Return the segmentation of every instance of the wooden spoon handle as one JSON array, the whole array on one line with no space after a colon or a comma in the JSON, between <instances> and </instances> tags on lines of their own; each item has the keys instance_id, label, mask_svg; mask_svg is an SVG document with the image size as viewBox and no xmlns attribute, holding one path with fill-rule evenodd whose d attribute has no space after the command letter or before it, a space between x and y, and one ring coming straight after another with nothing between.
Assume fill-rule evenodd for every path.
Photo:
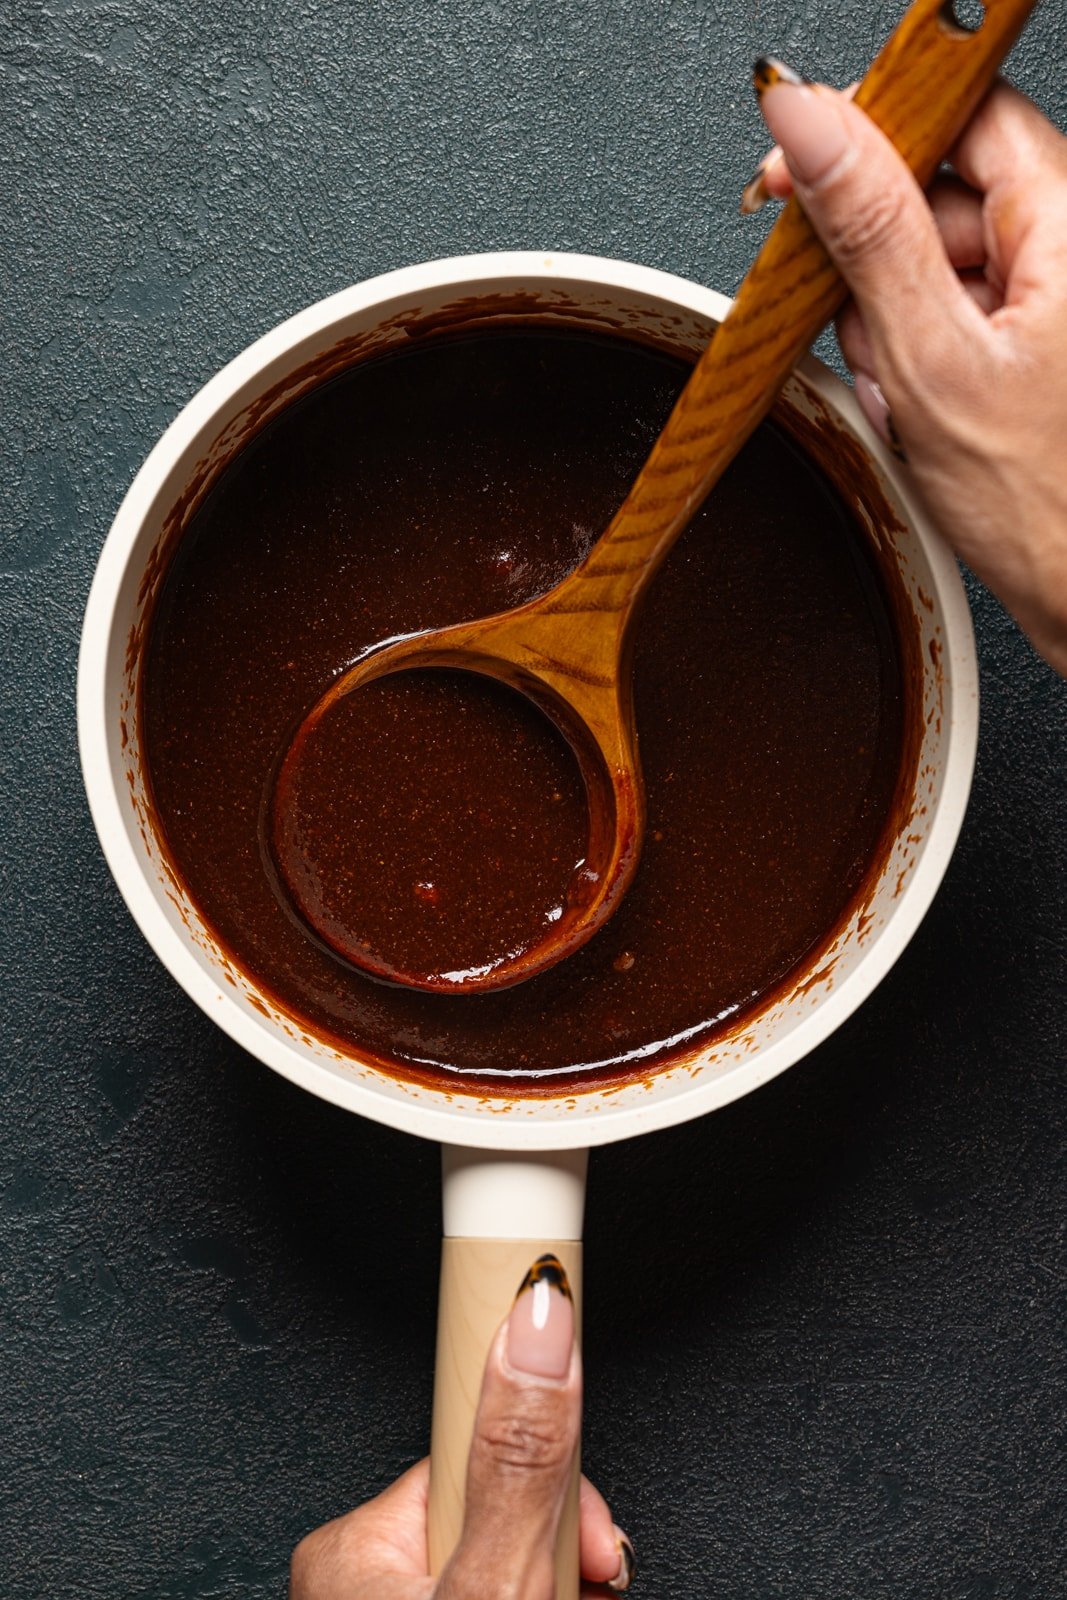
<instances>
[{"instance_id":1,"label":"wooden spoon handle","mask_svg":"<svg viewBox=\"0 0 1067 1600\"><path fill-rule=\"evenodd\" d=\"M846 297L845 284L795 198L787 204L737 293L732 310L713 336L620 510L586 561L561 588L570 590L557 610L627 612L706 495L771 406L791 370ZM1001 62L1022 29L1037 0L985 0L985 22L972 34L953 24L947 0L915 0L860 85L856 99L898 149L921 183L927 183L992 83Z\"/></svg>"}]
</instances>

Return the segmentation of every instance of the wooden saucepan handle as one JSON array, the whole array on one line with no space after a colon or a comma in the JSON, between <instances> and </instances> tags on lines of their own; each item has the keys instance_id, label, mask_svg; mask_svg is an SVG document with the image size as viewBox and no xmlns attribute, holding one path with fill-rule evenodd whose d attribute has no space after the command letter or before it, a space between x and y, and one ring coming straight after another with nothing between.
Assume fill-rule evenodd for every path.
<instances>
[{"instance_id":1,"label":"wooden saucepan handle","mask_svg":"<svg viewBox=\"0 0 1067 1600\"><path fill-rule=\"evenodd\" d=\"M438 1576L453 1551L462 1526L467 1462L486 1354L532 1263L547 1252L558 1257L567 1273L574 1299L576 1328L580 1330L582 1275L582 1243L575 1240L509 1240L447 1237L443 1239L431 1453L431 1491L429 1507L429 1550L431 1573ZM576 1456L556 1547L556 1600L579 1600L578 1500L580 1465Z\"/></svg>"},{"instance_id":2,"label":"wooden saucepan handle","mask_svg":"<svg viewBox=\"0 0 1067 1600\"><path fill-rule=\"evenodd\" d=\"M430 1568L435 1577L443 1570L462 1532L468 1457L487 1354L531 1267L545 1254L556 1255L566 1272L574 1304L576 1337L580 1340L582 1296L582 1228L588 1151L494 1152L446 1145L443 1149L444 1225L432 1431L428 1529ZM579 1600L578 1502L579 1462L576 1456L556 1547L556 1600Z\"/></svg>"},{"instance_id":3,"label":"wooden saucepan handle","mask_svg":"<svg viewBox=\"0 0 1067 1600\"><path fill-rule=\"evenodd\" d=\"M731 311L712 338L620 510L586 562L561 587L573 584L588 609L628 611L653 575L661 559L721 474L770 408L789 372L845 300L845 285L797 200L788 201L736 297ZM951 0L915 0L860 84L855 99L898 149L921 184L928 182L995 78L1001 64L1038 0L986 0L983 24L971 33L954 24Z\"/></svg>"}]
</instances>

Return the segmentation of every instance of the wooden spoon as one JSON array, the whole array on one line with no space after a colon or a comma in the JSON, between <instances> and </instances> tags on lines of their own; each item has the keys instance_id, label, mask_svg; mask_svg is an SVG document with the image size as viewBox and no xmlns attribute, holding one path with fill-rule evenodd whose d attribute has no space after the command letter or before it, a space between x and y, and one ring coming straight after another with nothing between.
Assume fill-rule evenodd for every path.
<instances>
[{"instance_id":1,"label":"wooden spoon","mask_svg":"<svg viewBox=\"0 0 1067 1600\"><path fill-rule=\"evenodd\" d=\"M645 807L633 712L632 657L638 603L667 554L704 498L770 408L796 362L845 299L846 287L796 199L788 202L737 293L732 309L706 348L624 503L582 564L545 595L519 608L470 622L385 642L362 658L335 681L306 716L281 763L272 801L272 841L279 873L304 918L315 928L315 907L301 899L305 876L286 857L284 817L306 741L331 705L378 678L409 669L458 668L503 680L529 697L559 726L573 747L585 781L590 822L586 864L576 876L562 918L547 926L543 942L503 958L487 970L450 974L399 973L358 942L316 929L342 955L374 975L440 993L499 989L532 977L577 950L613 914L634 876L643 843ZM922 184L927 183L989 86L1037 0L985 0L984 21L973 33L958 23L951 0L915 0L858 89L856 100L895 145Z\"/></svg>"}]
</instances>

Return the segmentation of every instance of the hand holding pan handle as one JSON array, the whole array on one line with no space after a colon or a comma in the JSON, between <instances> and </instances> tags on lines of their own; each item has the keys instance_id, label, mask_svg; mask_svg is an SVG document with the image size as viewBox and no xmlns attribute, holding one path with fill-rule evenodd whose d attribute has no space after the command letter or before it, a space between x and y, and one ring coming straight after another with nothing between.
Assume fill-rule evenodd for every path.
<instances>
[{"instance_id":1,"label":"hand holding pan handle","mask_svg":"<svg viewBox=\"0 0 1067 1600\"><path fill-rule=\"evenodd\" d=\"M582 1225L588 1152L496 1152L443 1147L444 1227L431 1452L429 1547L431 1571L438 1576L456 1546L462 1525L468 1456L486 1356L503 1320L508 1316L534 1262L547 1255L561 1262L573 1300L576 1337L580 1340L582 1280ZM558 1600L578 1597L578 1508L579 1462L576 1453L570 1489L560 1525L556 1555Z\"/></svg>"}]
</instances>

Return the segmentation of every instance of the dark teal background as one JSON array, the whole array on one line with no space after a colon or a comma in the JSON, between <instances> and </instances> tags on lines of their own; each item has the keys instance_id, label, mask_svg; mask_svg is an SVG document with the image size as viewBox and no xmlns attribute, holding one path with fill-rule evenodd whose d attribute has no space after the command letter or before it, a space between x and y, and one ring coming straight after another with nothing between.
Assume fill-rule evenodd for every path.
<instances>
[{"instance_id":1,"label":"dark teal background","mask_svg":"<svg viewBox=\"0 0 1067 1600\"><path fill-rule=\"evenodd\" d=\"M221 0L211 7L164 0L11 0L0 12L0 271L2 275L0 466L0 845L3 1083L0 1147L0 1592L10 1600L224 1600L283 1594L288 1552L302 1532L380 1488L426 1447L439 1223L436 1150L315 1103L242 1054L177 990L131 925L97 850L77 770L73 689L81 610L107 526L137 465L177 410L219 366L281 318L358 278L425 258L505 246L579 250L636 259L731 290L766 224L737 217L738 193L765 145L748 80L753 55L771 49L838 83L858 75L903 6L842 0L377 0ZM984 690L981 751L971 812L942 893L913 945L874 998L816 1057L717 1117L595 1155L589 1211L587 1463L635 1540L649 1600L1050 1600L1063 1592L1063 1067L1067 867L1063 823L1066 692L986 594L974 591ZM1043 5L1013 63L1014 76L1065 125L1063 8Z\"/></svg>"}]
</instances>

